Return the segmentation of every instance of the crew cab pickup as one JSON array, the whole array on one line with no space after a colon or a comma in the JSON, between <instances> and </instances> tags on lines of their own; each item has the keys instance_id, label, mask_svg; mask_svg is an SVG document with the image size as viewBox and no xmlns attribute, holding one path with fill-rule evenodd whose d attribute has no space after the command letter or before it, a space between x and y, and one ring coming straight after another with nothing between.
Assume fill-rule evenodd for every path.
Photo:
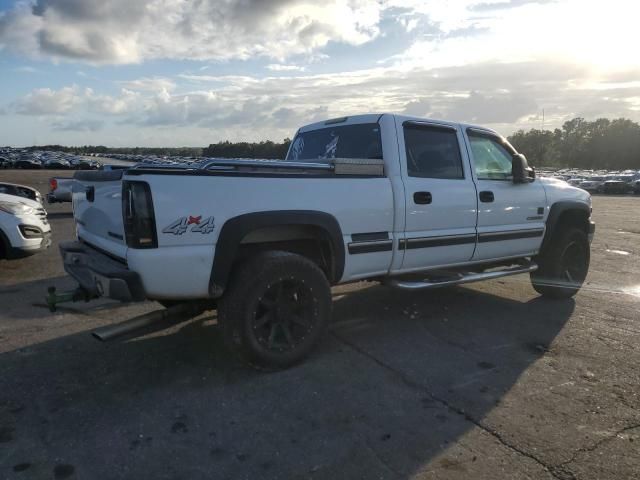
<instances>
[{"instance_id":1,"label":"crew cab pickup","mask_svg":"<svg viewBox=\"0 0 640 480\"><path fill-rule=\"evenodd\" d=\"M556 298L574 296L588 275L590 242L595 229L591 217L591 197L587 192L554 179L537 178L527 162L502 136L484 127L390 114L366 114L324 121L302 127L296 133L285 160L211 159L190 167L139 165L127 170L75 173L73 198L78 240L60 245L65 268L91 296L105 296L124 301L157 300L166 305L207 299L218 308L218 320L230 348L253 365L284 368L306 357L328 325L331 308L330 286L367 279L406 289L432 288L529 272L533 286L540 294Z\"/></svg>"}]
</instances>

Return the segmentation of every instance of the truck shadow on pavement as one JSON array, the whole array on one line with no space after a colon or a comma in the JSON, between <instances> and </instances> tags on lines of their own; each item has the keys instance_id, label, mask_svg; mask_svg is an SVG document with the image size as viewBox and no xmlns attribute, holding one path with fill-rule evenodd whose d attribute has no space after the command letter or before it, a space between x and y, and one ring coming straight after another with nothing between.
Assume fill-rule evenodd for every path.
<instances>
[{"instance_id":1,"label":"truck shadow on pavement","mask_svg":"<svg viewBox=\"0 0 640 480\"><path fill-rule=\"evenodd\" d=\"M283 372L264 374L242 367L226 353L212 313L162 332L128 341L103 344L92 339L86 331L0 354L0 477L19 478L221 478L407 478L436 469L468 478L511 464L514 471L543 476L542 466L524 457L518 457L486 429L479 427L523 374L552 349L551 343L573 313L574 301L550 302L538 298L522 302L467 288L422 292L402 292L376 286L336 296L330 335L306 363ZM460 439L484 434L481 451L466 445Z\"/></svg>"}]
</instances>

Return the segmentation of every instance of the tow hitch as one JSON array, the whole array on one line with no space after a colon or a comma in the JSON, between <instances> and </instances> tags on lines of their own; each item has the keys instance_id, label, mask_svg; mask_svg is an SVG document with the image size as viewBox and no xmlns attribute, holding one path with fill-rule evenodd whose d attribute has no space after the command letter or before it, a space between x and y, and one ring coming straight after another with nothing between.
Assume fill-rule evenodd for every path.
<instances>
[{"instance_id":1,"label":"tow hitch","mask_svg":"<svg viewBox=\"0 0 640 480\"><path fill-rule=\"evenodd\" d=\"M98 328L92 334L97 340L106 341L143 329L154 324L164 324L164 328L188 320L197 316L209 309L216 308L210 301L191 301L177 304L167 308L146 313L123 322ZM98 297L81 287L58 294L55 287L51 285L48 289L46 301L50 311L55 312L59 303L89 301Z\"/></svg>"},{"instance_id":2,"label":"tow hitch","mask_svg":"<svg viewBox=\"0 0 640 480\"><path fill-rule=\"evenodd\" d=\"M55 312L59 303L74 302L82 301L87 302L96 297L89 293L86 289L79 287L74 290L65 292L58 294L54 285L47 288L48 294L46 298L46 302L49 308L50 312Z\"/></svg>"}]
</instances>

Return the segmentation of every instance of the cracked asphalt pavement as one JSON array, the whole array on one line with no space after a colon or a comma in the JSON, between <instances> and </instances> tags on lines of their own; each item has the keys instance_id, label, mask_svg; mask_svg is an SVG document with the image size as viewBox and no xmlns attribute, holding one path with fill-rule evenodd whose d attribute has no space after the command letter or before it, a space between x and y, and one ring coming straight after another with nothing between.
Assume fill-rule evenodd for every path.
<instances>
[{"instance_id":1,"label":"cracked asphalt pavement","mask_svg":"<svg viewBox=\"0 0 640 480\"><path fill-rule=\"evenodd\" d=\"M162 307L152 302L128 305L107 301L69 304L50 314L43 299L50 284L62 291L75 285L64 274L55 244L74 235L69 205L48 206L55 245L44 254L16 261L0 261L0 479L82 478L251 479L433 479L630 479L640 476L640 197L593 197L597 228L588 283L572 301L552 301L539 298L524 275L443 290L404 292L367 282L334 288L334 322L324 342L304 364L283 372L263 374L239 365L224 352L214 310L188 322L112 343L100 343L90 336L91 331ZM31 184L45 191L49 172L5 172L0 179Z\"/></svg>"}]
</instances>

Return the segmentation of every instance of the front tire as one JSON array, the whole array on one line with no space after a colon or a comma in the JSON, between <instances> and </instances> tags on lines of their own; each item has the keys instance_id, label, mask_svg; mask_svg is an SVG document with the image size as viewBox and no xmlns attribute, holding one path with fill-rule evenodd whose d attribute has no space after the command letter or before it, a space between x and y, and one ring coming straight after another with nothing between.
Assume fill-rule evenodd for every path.
<instances>
[{"instance_id":1,"label":"front tire","mask_svg":"<svg viewBox=\"0 0 640 480\"><path fill-rule=\"evenodd\" d=\"M537 259L539 267L537 271L531 273L531 281L534 289L543 296L559 299L570 298L578 292L585 280L588 272L590 260L590 247L587 235L583 230L576 228L566 228L556 234L544 252Z\"/></svg>"},{"instance_id":2,"label":"front tire","mask_svg":"<svg viewBox=\"0 0 640 480\"><path fill-rule=\"evenodd\" d=\"M307 357L326 331L330 317L332 304L330 286L324 273L315 263L302 256L286 252L272 251L258 254L238 266L219 304L218 314L226 345L245 362L260 369L282 369L292 366Z\"/></svg>"}]
</instances>

